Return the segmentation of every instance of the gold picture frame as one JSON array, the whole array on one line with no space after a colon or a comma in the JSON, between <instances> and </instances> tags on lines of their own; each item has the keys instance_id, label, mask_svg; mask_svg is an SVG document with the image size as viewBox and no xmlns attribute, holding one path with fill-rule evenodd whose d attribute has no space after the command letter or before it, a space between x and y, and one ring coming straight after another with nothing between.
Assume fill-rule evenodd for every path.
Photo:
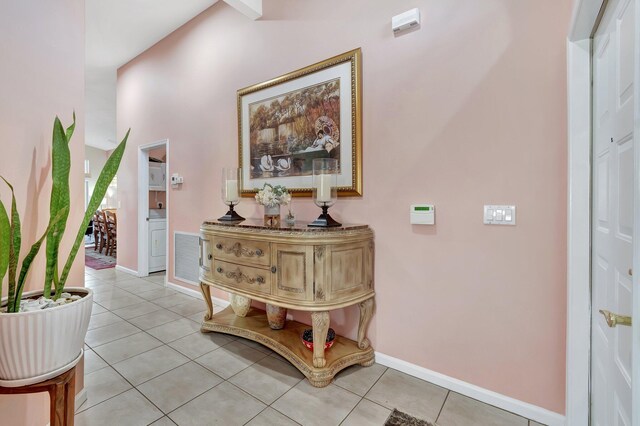
<instances>
[{"instance_id":1,"label":"gold picture frame","mask_svg":"<svg viewBox=\"0 0 640 426\"><path fill-rule=\"evenodd\" d=\"M243 171L241 193L243 197L251 197L266 183L286 186L293 196L311 197L311 161L315 158L331 157L339 159L338 196L362 196L362 52L358 48L276 78L238 90L237 94L239 149L239 166Z\"/></svg>"}]
</instances>

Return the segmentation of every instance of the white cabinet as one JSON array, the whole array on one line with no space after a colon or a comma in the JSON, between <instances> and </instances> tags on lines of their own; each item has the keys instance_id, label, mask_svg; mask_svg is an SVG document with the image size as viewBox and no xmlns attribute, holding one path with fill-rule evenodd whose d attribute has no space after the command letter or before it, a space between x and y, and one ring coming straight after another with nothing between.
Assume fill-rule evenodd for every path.
<instances>
[{"instance_id":1,"label":"white cabinet","mask_svg":"<svg viewBox=\"0 0 640 426\"><path fill-rule=\"evenodd\" d=\"M166 163L157 163L149 162L149 190L162 191L166 191Z\"/></svg>"},{"instance_id":2,"label":"white cabinet","mask_svg":"<svg viewBox=\"0 0 640 426\"><path fill-rule=\"evenodd\" d=\"M149 273L166 270L166 219L149 219L149 248L148 252L149 258L148 262L149 268Z\"/></svg>"}]
</instances>

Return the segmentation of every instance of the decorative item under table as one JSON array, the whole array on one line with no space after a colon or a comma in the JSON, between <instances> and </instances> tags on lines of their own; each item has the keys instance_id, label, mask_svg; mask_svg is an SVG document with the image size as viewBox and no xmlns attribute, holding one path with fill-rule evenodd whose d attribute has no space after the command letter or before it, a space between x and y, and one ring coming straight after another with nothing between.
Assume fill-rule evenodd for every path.
<instances>
[{"instance_id":1,"label":"decorative item under table","mask_svg":"<svg viewBox=\"0 0 640 426\"><path fill-rule=\"evenodd\" d=\"M207 220L201 227L200 285L208 310L201 327L202 332L213 331L236 335L256 341L272 349L288 360L306 376L312 385L319 387L327 386L337 372L351 365L357 364L368 366L374 364L374 351L365 335L374 310L374 232L366 225L345 225L329 228L309 228L306 223L297 223L293 226L275 228L266 226L260 221L247 221L235 224ZM324 345L314 345L312 353L305 346L301 337L309 325L287 320L282 329L273 329L264 311L252 307L245 312L236 306L240 300L244 308L248 308L251 299L285 309L311 312L313 342L326 342L330 322L330 311L357 304L361 310L356 341L336 335L332 348L325 352ZM211 299L211 286L232 293L232 305L214 315Z\"/></svg>"},{"instance_id":2,"label":"decorative item under table","mask_svg":"<svg viewBox=\"0 0 640 426\"><path fill-rule=\"evenodd\" d=\"M286 308L281 307L267 303L265 309L266 307L266 314L269 325L272 329L277 330L284 328L286 320L287 312Z\"/></svg>"}]
</instances>

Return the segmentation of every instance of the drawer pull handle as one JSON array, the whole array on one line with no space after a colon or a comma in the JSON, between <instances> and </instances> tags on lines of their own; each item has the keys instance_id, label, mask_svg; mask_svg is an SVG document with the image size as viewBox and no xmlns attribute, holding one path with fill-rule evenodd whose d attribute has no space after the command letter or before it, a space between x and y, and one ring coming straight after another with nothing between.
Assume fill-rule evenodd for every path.
<instances>
[{"instance_id":1,"label":"drawer pull handle","mask_svg":"<svg viewBox=\"0 0 640 426\"><path fill-rule=\"evenodd\" d=\"M212 255L210 252L207 257L209 259L207 260L212 260Z\"/></svg>"},{"instance_id":2,"label":"drawer pull handle","mask_svg":"<svg viewBox=\"0 0 640 426\"><path fill-rule=\"evenodd\" d=\"M238 242L229 247L226 246L221 243L216 243L216 248L223 251L227 254L233 254L237 257L261 257L264 255L264 251L258 248L258 249L253 250L247 247L243 247L241 243Z\"/></svg>"},{"instance_id":3,"label":"drawer pull handle","mask_svg":"<svg viewBox=\"0 0 640 426\"><path fill-rule=\"evenodd\" d=\"M276 266L272 266L271 268L271 272L274 273L276 273L277 269Z\"/></svg>"},{"instance_id":4,"label":"drawer pull handle","mask_svg":"<svg viewBox=\"0 0 640 426\"><path fill-rule=\"evenodd\" d=\"M223 271L224 270L220 267L217 267L216 271L219 273L222 273Z\"/></svg>"},{"instance_id":5,"label":"drawer pull handle","mask_svg":"<svg viewBox=\"0 0 640 426\"><path fill-rule=\"evenodd\" d=\"M265 278L261 276L258 276L256 280L258 283L259 284L264 284L265 282Z\"/></svg>"}]
</instances>

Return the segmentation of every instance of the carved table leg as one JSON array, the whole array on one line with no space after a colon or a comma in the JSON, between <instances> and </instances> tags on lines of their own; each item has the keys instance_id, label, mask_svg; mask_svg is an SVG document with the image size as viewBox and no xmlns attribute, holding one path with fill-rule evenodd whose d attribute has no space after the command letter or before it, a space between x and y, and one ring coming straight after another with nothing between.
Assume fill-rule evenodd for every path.
<instances>
[{"instance_id":1,"label":"carved table leg","mask_svg":"<svg viewBox=\"0 0 640 426\"><path fill-rule=\"evenodd\" d=\"M206 284L202 283L200 285L201 292L207 306L207 312L205 315L204 320L209 320L212 318L213 314L213 304L211 299L210 290L210 286Z\"/></svg>"},{"instance_id":2,"label":"carved table leg","mask_svg":"<svg viewBox=\"0 0 640 426\"><path fill-rule=\"evenodd\" d=\"M358 332L357 336L358 346L361 349L365 349L369 347L370 343L366 336L368 326L373 314L374 304L374 300L375 299L371 298L366 300L359 303L360 315Z\"/></svg>"},{"instance_id":3,"label":"carved table leg","mask_svg":"<svg viewBox=\"0 0 640 426\"><path fill-rule=\"evenodd\" d=\"M326 360L324 354L324 350L325 342L327 337L330 320L330 316L328 311L322 311L318 312L312 312L311 314L313 334L313 365L317 368L323 368L326 364Z\"/></svg>"},{"instance_id":4,"label":"carved table leg","mask_svg":"<svg viewBox=\"0 0 640 426\"><path fill-rule=\"evenodd\" d=\"M249 310L251 306L252 300L244 296L239 295L230 293L230 303L235 314L241 317L245 317Z\"/></svg>"}]
</instances>

